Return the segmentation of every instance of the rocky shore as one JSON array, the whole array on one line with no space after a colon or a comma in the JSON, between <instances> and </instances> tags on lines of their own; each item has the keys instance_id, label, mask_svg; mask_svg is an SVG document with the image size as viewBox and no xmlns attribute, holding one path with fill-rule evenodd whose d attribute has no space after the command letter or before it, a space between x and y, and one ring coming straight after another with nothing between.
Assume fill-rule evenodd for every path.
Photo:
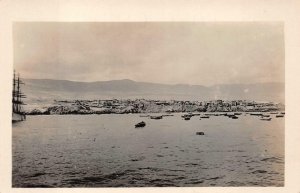
<instances>
[{"instance_id":1,"label":"rocky shore","mask_svg":"<svg viewBox=\"0 0 300 193\"><path fill-rule=\"evenodd\" d=\"M188 112L263 112L280 111L284 110L284 105L280 103L266 102L260 102L240 100L224 101L225 100L202 101L180 101L172 100L168 101L139 99L133 100L119 100L116 99L112 100L63 100L57 101L55 100L51 103L46 105L36 104L29 104L26 109L26 114L31 115L40 115L63 114L115 114L138 113L155 113Z\"/></svg>"}]
</instances>

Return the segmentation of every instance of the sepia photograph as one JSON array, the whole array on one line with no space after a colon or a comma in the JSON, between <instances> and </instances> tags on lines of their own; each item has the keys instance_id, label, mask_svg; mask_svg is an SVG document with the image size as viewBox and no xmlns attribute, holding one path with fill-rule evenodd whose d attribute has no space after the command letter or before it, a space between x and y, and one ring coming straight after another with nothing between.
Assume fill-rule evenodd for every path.
<instances>
[{"instance_id":1,"label":"sepia photograph","mask_svg":"<svg viewBox=\"0 0 300 193\"><path fill-rule=\"evenodd\" d=\"M285 38L284 23L280 21L249 22L251 21L167 22L61 22L56 21L34 22L13 22L12 28L13 54L13 66L10 71L12 79L12 129L12 144L12 188L122 187L285 187L285 119L289 114L285 115Z\"/></svg>"}]
</instances>

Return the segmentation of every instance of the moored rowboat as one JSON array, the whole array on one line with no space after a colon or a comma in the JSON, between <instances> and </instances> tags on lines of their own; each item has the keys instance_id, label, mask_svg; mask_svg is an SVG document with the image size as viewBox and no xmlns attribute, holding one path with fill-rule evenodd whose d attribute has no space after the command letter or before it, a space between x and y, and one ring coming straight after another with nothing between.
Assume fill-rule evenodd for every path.
<instances>
[{"instance_id":1,"label":"moored rowboat","mask_svg":"<svg viewBox=\"0 0 300 193\"><path fill-rule=\"evenodd\" d=\"M134 126L137 128L138 127L142 127L146 126L146 123L143 121L138 123Z\"/></svg>"}]
</instances>

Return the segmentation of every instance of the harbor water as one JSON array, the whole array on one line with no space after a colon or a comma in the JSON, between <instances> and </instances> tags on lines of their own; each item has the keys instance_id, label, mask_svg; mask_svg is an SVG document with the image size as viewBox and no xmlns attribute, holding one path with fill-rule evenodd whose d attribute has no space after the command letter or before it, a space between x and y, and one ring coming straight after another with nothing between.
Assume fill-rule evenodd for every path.
<instances>
[{"instance_id":1,"label":"harbor water","mask_svg":"<svg viewBox=\"0 0 300 193\"><path fill-rule=\"evenodd\" d=\"M158 120L151 119L135 114L78 115L53 115L27 116L27 121L13 123L12 132L12 158L13 162L12 179L12 187L147 187L166 186L170 187L177 186L183 187L240 186L284 186L284 118L277 118L271 114L272 121L262 121L258 117L243 113L238 119L233 119L223 116L211 116L207 119L201 119L197 115L188 120L184 120L180 113ZM143 120L147 126L140 128L135 128L135 124ZM197 132L204 132L204 135L196 135Z\"/></svg>"}]
</instances>

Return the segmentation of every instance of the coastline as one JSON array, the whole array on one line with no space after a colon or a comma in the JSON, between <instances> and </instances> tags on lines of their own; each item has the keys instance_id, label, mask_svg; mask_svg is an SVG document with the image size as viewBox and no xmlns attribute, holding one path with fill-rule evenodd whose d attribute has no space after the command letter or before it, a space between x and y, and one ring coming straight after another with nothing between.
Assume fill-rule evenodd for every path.
<instances>
[{"instance_id":1,"label":"coastline","mask_svg":"<svg viewBox=\"0 0 300 193\"><path fill-rule=\"evenodd\" d=\"M46 115L57 114L61 115L68 114L78 115L91 114L135 114L158 113L168 113L201 112L263 112L284 111L285 107L283 104L271 102L260 102L240 100L228 101L219 100L207 101L177 101L173 100L171 101L149 100L142 99L130 100L119 100L116 99L112 100L68 100L58 101L54 100L53 102L46 105L42 104L28 104L28 109L26 109L26 115Z\"/></svg>"}]
</instances>

